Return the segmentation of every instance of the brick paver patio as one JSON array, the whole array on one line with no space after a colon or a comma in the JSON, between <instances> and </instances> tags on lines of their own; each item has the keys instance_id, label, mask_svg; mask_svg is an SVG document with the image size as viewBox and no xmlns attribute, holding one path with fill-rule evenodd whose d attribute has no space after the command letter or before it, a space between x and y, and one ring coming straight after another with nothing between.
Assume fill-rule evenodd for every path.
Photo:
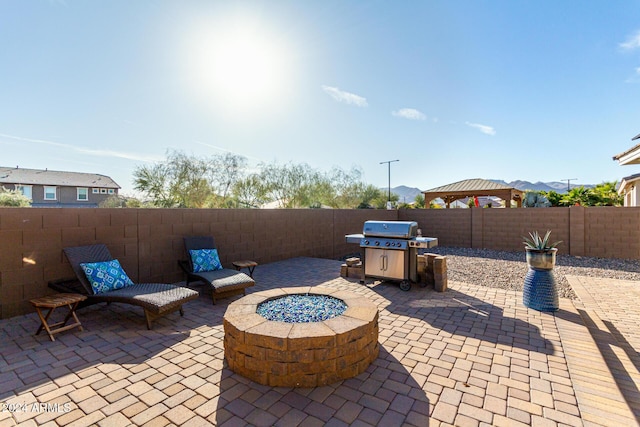
<instances>
[{"instance_id":1,"label":"brick paver patio","mask_svg":"<svg viewBox=\"0 0 640 427\"><path fill-rule=\"evenodd\" d=\"M27 425L116 426L141 425L306 426L493 426L636 425L640 407L638 363L640 296L635 284L574 277L570 279L581 301L563 300L558 313L541 313L522 306L522 293L450 282L446 294L415 286L407 293L388 283L365 286L339 277L340 263L332 260L298 258L257 267L254 276L258 284L252 291L294 286L323 285L359 293L379 305L380 357L362 375L332 385L310 389L277 388L258 385L230 371L224 364L222 318L229 299L212 306L208 295L186 305L184 318L175 313L158 320L151 331L146 330L143 314L130 305L91 306L78 312L85 330L60 333L52 343L46 335L33 336L39 324L35 314L0 321L0 426Z\"/></svg>"}]
</instances>

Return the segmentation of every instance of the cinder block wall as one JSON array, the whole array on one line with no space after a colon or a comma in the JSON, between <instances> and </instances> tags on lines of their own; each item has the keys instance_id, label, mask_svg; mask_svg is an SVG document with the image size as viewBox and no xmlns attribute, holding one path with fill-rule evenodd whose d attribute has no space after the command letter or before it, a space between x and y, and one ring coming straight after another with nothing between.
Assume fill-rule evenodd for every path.
<instances>
[{"instance_id":1,"label":"cinder block wall","mask_svg":"<svg viewBox=\"0 0 640 427\"><path fill-rule=\"evenodd\" d=\"M514 251L523 250L522 237L535 230L544 233L548 230L552 231L551 239L555 241L562 240L558 252L579 256L640 259L640 208L600 207L584 207L576 206L567 208L497 209L459 209L403 210L398 212L398 220L416 220L426 236L438 237L440 246L483 248Z\"/></svg>"},{"instance_id":2,"label":"cinder block wall","mask_svg":"<svg viewBox=\"0 0 640 427\"><path fill-rule=\"evenodd\" d=\"M545 231L551 228L553 240L564 240L559 252L575 255L640 259L640 208L573 207L540 209L479 209L431 210L244 210L148 209L60 209L0 208L0 319L33 311L27 300L53 292L47 286L47 281L74 276L62 252L63 247L105 243L115 258L119 259L133 280L143 282L175 282L185 279L176 261L186 257L182 237L193 235L213 235L219 248L223 264L229 265L234 260L250 258L262 264L300 256L335 258L359 250L358 245L345 244L345 234L360 233L365 220L416 220L425 236L437 237L441 246L471 247L504 250L522 250L522 237L532 230Z\"/></svg>"},{"instance_id":3,"label":"cinder block wall","mask_svg":"<svg viewBox=\"0 0 640 427\"><path fill-rule=\"evenodd\" d=\"M594 257L640 259L640 208L621 208L596 207L592 208L581 208L584 212L584 238L585 242L584 255Z\"/></svg>"},{"instance_id":4,"label":"cinder block wall","mask_svg":"<svg viewBox=\"0 0 640 427\"><path fill-rule=\"evenodd\" d=\"M48 281L75 276L62 251L64 247L105 243L112 255L120 261L132 280L142 282L174 282L184 280L184 275L178 266L177 260L187 258L183 243L184 236L201 235L213 235L224 265L229 266L233 260L251 259L263 264L300 256L335 258L358 249L345 243L344 234L361 233L364 220L372 219L397 220L396 211L368 210L349 211L331 210L310 210L148 209L60 209L0 208L0 319L33 311L28 300L53 292L47 286Z\"/></svg>"},{"instance_id":5,"label":"cinder block wall","mask_svg":"<svg viewBox=\"0 0 640 427\"><path fill-rule=\"evenodd\" d=\"M416 221L422 231L423 236L437 237L439 245L443 246L464 247L472 247L471 236L471 218L469 209L417 209L413 210L402 210L398 211L398 219L405 221Z\"/></svg>"},{"instance_id":6,"label":"cinder block wall","mask_svg":"<svg viewBox=\"0 0 640 427\"><path fill-rule=\"evenodd\" d=\"M523 250L523 237L535 230L543 234L548 230L552 231L551 237L552 241L564 241L559 247L560 253L570 253L569 228L569 208L548 208L546 209L471 209L473 216L480 216L482 223L477 230L480 237L473 247L512 251Z\"/></svg>"}]
</instances>

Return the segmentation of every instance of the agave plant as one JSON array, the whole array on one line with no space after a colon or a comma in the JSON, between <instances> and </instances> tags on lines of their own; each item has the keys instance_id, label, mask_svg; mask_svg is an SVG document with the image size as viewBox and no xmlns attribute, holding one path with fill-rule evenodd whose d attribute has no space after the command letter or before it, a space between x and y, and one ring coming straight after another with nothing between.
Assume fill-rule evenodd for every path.
<instances>
[{"instance_id":1,"label":"agave plant","mask_svg":"<svg viewBox=\"0 0 640 427\"><path fill-rule=\"evenodd\" d=\"M549 243L549 239L551 231L552 230L548 230L543 238L537 231L532 232L529 233L530 238L523 237L524 241L523 242L526 248L537 250L547 250L555 248L559 244L563 241L558 241L553 243Z\"/></svg>"}]
</instances>

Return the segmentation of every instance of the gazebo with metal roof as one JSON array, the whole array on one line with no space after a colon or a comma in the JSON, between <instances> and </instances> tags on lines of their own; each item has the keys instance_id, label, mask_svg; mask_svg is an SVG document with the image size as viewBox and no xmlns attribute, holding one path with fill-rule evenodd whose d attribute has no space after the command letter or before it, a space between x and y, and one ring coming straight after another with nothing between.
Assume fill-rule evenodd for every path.
<instances>
[{"instance_id":1,"label":"gazebo with metal roof","mask_svg":"<svg viewBox=\"0 0 640 427\"><path fill-rule=\"evenodd\" d=\"M450 209L450 204L456 200L462 199L467 197L484 196L494 196L499 198L505 200L505 207L511 208L511 200L516 202L517 208L522 206L523 191L492 181L481 179L469 179L424 191L425 201L425 206L429 206L430 202L436 198L440 198L446 203L446 207Z\"/></svg>"}]
</instances>

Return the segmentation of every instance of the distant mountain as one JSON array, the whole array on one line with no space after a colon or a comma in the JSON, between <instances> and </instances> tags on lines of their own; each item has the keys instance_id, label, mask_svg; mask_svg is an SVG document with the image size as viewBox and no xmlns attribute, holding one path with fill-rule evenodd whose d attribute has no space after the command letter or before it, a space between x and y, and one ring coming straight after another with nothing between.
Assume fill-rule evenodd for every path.
<instances>
[{"instance_id":1,"label":"distant mountain","mask_svg":"<svg viewBox=\"0 0 640 427\"><path fill-rule=\"evenodd\" d=\"M532 183L527 181L519 180L508 183L509 187L510 186L523 191L529 190L540 191L552 191L550 190L557 191L561 189L551 184L557 184L564 185L564 191L566 191L566 185L559 183L546 183L540 182Z\"/></svg>"},{"instance_id":2,"label":"distant mountain","mask_svg":"<svg viewBox=\"0 0 640 427\"><path fill-rule=\"evenodd\" d=\"M421 195L422 191L417 188L413 188L402 185L395 187L391 188L391 192L399 196L399 202L404 203L413 203L417 195ZM384 188L386 189L382 189L386 195L387 191L388 193L388 188Z\"/></svg>"},{"instance_id":3,"label":"distant mountain","mask_svg":"<svg viewBox=\"0 0 640 427\"><path fill-rule=\"evenodd\" d=\"M567 183L555 181L549 182L540 182L532 183L528 181L518 180L507 182L503 180L491 179L491 181L512 187L522 191L532 190L535 191L555 191L562 194L567 192ZM586 185L582 184L578 185L574 184L570 184L570 188L573 188L583 186L587 188L594 187L593 185L588 184Z\"/></svg>"}]
</instances>

